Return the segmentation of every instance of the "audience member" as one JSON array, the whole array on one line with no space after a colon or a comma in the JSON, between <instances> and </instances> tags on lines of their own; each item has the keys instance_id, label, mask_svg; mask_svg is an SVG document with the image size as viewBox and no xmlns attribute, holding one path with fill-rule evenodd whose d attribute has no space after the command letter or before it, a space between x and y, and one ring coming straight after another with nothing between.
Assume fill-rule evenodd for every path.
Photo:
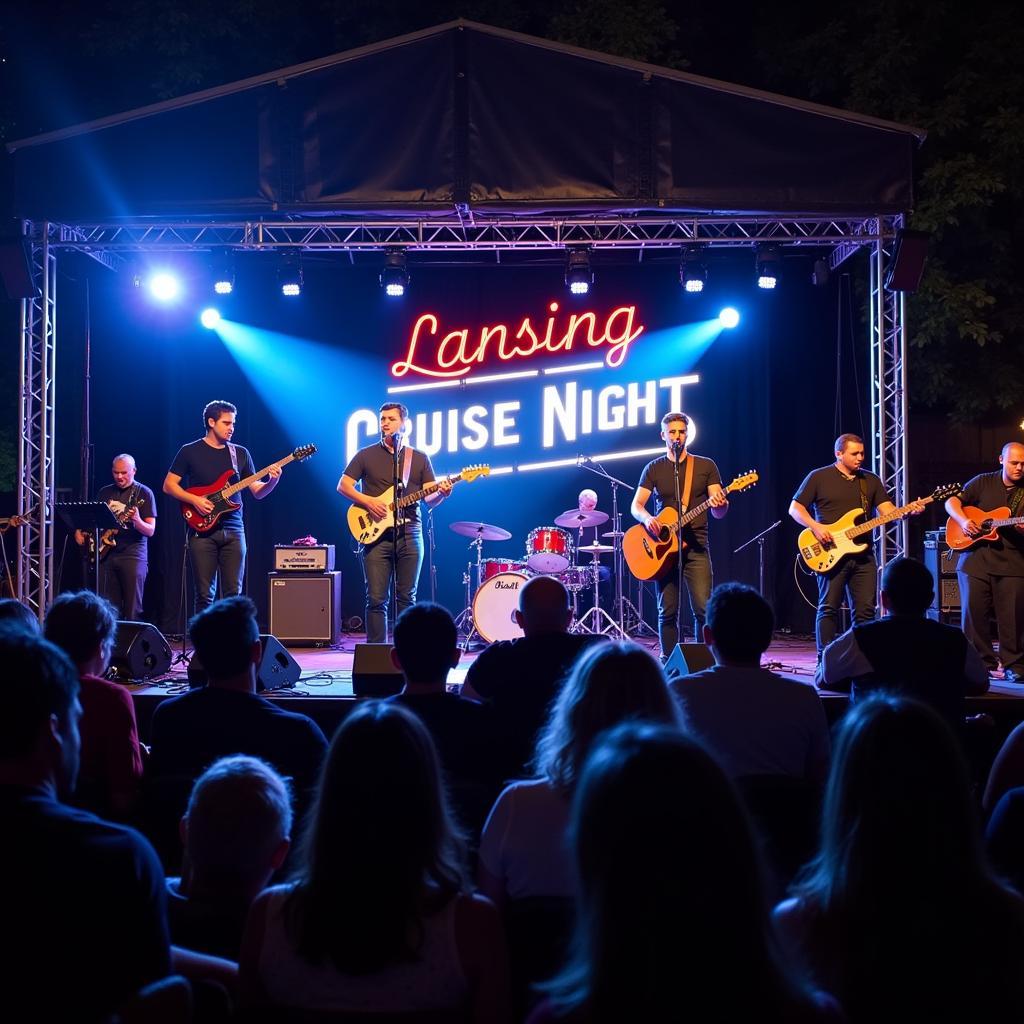
<instances>
[{"instance_id":1,"label":"audience member","mask_svg":"<svg viewBox=\"0 0 1024 1024\"><path fill-rule=\"evenodd\" d=\"M519 590L519 608L513 615L525 634L522 638L494 643L480 653L467 672L462 694L464 698L483 701L492 708L501 743L505 778L522 776L532 755L537 735L562 682L583 649L606 638L597 635L568 633L573 614L568 592L558 579L538 575L527 581Z\"/></svg>"},{"instance_id":2,"label":"audience member","mask_svg":"<svg viewBox=\"0 0 1024 1024\"><path fill-rule=\"evenodd\" d=\"M1024 721L1014 727L995 756L990 769L983 797L983 807L985 811L991 813L1005 793L1012 789L1024 787Z\"/></svg>"},{"instance_id":3,"label":"audience member","mask_svg":"<svg viewBox=\"0 0 1024 1024\"><path fill-rule=\"evenodd\" d=\"M985 838L986 851L994 871L1018 892L1024 896L1024 786L1007 790L998 800L986 827Z\"/></svg>"},{"instance_id":4,"label":"audience member","mask_svg":"<svg viewBox=\"0 0 1024 1024\"><path fill-rule=\"evenodd\" d=\"M681 702L688 726L704 741L729 776L782 775L823 783L827 775L830 749L828 726L821 700L813 687L760 668L760 659L771 643L775 621L771 607L755 590L742 584L730 583L716 587L709 600L703 638L715 657L715 667L670 681L670 685Z\"/></svg>"},{"instance_id":5,"label":"audience member","mask_svg":"<svg viewBox=\"0 0 1024 1024\"><path fill-rule=\"evenodd\" d=\"M788 1024L842 1020L838 1007L830 998L815 992L782 957L767 910L756 844L738 795L722 770L701 746L674 728L634 723L618 727L600 739L587 762L573 801L570 841L578 881L576 926L572 957L559 975L546 986L549 1001L532 1014L531 1024L559 1021L618 1024L625 1021L778 1022Z\"/></svg>"},{"instance_id":6,"label":"audience member","mask_svg":"<svg viewBox=\"0 0 1024 1024\"><path fill-rule=\"evenodd\" d=\"M133 701L130 692L122 685L101 677L109 666L117 629L117 611L110 602L89 590L58 595L46 615L44 630L46 638L64 650L77 666L81 685L80 698L83 711L81 726L81 773L75 802L101 815L122 819L129 816L138 798L143 766Z\"/></svg>"},{"instance_id":7,"label":"audience member","mask_svg":"<svg viewBox=\"0 0 1024 1024\"><path fill-rule=\"evenodd\" d=\"M1024 902L994 878L982 854L966 764L953 732L929 706L899 696L880 692L851 707L840 729L825 800L820 851L786 901L776 909L776 917L793 953L805 957L817 982L840 1000L851 1024L938 1020L1018 1021L1024 1000Z\"/></svg>"},{"instance_id":8,"label":"audience member","mask_svg":"<svg viewBox=\"0 0 1024 1024\"><path fill-rule=\"evenodd\" d=\"M256 693L256 673L262 654L255 605L245 596L233 596L214 603L191 620L189 630L195 650L208 675L208 685L160 703L153 714L151 772L154 778L188 779L189 785L218 758L242 753L261 758L293 782L297 805L301 808L315 786L327 743L321 730L308 716L287 711Z\"/></svg>"},{"instance_id":9,"label":"audience member","mask_svg":"<svg viewBox=\"0 0 1024 1024\"><path fill-rule=\"evenodd\" d=\"M35 614L22 602L13 598L1 598L0 603L0 625L11 628L21 628L33 635L40 635L41 631L39 622Z\"/></svg>"},{"instance_id":10,"label":"audience member","mask_svg":"<svg viewBox=\"0 0 1024 1024\"><path fill-rule=\"evenodd\" d=\"M843 688L852 681L851 699L855 701L878 688L898 692L930 704L958 731L962 728L965 711L964 695L985 693L989 685L988 672L979 655L959 628L934 621L926 616L935 592L931 574L924 564L913 558L898 558L887 564L881 576L881 599L884 617L854 626L824 649L818 684L826 688Z\"/></svg>"},{"instance_id":11,"label":"audience member","mask_svg":"<svg viewBox=\"0 0 1024 1024\"><path fill-rule=\"evenodd\" d=\"M169 924L174 943L237 962L239 958L243 928L250 906L284 862L290 845L292 809L287 783L271 766L256 758L238 755L217 760L195 783L180 830L186 856L181 878L167 878Z\"/></svg>"},{"instance_id":12,"label":"audience member","mask_svg":"<svg viewBox=\"0 0 1024 1024\"><path fill-rule=\"evenodd\" d=\"M457 628L448 610L431 602L420 602L403 611L395 624L392 662L404 674L405 682L401 693L388 699L413 711L425 725L435 744L449 787L449 792L461 823L477 835L497 792L499 781L491 710L477 703L462 699L446 690L447 675L459 660Z\"/></svg>"},{"instance_id":13,"label":"audience member","mask_svg":"<svg viewBox=\"0 0 1024 1024\"><path fill-rule=\"evenodd\" d=\"M251 1005L351 1013L458 1012L474 1024L498 1024L509 1019L503 941L495 907L470 893L464 869L461 841L449 816L436 752L428 732L415 715L398 705L373 700L354 710L343 722L331 743L316 801L301 848L296 881L267 890L256 900L246 928L241 961L242 998Z\"/></svg>"},{"instance_id":14,"label":"audience member","mask_svg":"<svg viewBox=\"0 0 1024 1024\"><path fill-rule=\"evenodd\" d=\"M0 629L0 652L3 713L0 717L0 815L7 839L0 845L0 874L5 880L3 923L6 940L0 964L0 984L5 1020L105 1021L131 993L169 973L170 957L162 870L150 845L132 829L105 821L63 802L73 789L79 765L79 682L73 664L61 650L43 639Z\"/></svg>"}]
</instances>

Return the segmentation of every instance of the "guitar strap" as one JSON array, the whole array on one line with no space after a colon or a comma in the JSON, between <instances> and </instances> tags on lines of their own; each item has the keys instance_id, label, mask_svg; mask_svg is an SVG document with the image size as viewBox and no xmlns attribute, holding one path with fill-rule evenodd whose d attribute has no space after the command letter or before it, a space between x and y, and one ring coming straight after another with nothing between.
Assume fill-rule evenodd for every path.
<instances>
[{"instance_id":1,"label":"guitar strap","mask_svg":"<svg viewBox=\"0 0 1024 1024\"><path fill-rule=\"evenodd\" d=\"M1018 486L1014 490L1010 503L1010 514L1009 518L1016 518L1021 507L1024 502L1024 487Z\"/></svg>"},{"instance_id":2,"label":"guitar strap","mask_svg":"<svg viewBox=\"0 0 1024 1024\"><path fill-rule=\"evenodd\" d=\"M238 465L237 447L235 444L228 442L227 445L229 452L231 462L235 475L241 480L241 476Z\"/></svg>"},{"instance_id":3,"label":"guitar strap","mask_svg":"<svg viewBox=\"0 0 1024 1024\"><path fill-rule=\"evenodd\" d=\"M681 502L684 513L689 508L694 468L694 457L691 455L687 455L682 497Z\"/></svg>"},{"instance_id":4,"label":"guitar strap","mask_svg":"<svg viewBox=\"0 0 1024 1024\"><path fill-rule=\"evenodd\" d=\"M410 446L406 445L404 449L404 453L402 473L402 483L403 493L407 491L411 472L412 459L413 455L413 450Z\"/></svg>"},{"instance_id":5,"label":"guitar strap","mask_svg":"<svg viewBox=\"0 0 1024 1024\"><path fill-rule=\"evenodd\" d=\"M870 517L870 511L868 501L867 491L865 479L861 474L858 478L859 487L861 498L861 505L866 517Z\"/></svg>"}]
</instances>

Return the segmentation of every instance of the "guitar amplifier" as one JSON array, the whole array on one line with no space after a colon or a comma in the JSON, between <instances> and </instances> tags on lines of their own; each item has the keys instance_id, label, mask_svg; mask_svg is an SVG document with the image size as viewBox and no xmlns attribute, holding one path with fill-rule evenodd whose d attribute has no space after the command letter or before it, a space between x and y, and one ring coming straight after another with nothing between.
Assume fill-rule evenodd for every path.
<instances>
[{"instance_id":1,"label":"guitar amplifier","mask_svg":"<svg viewBox=\"0 0 1024 1024\"><path fill-rule=\"evenodd\" d=\"M310 573L334 571L335 561L335 545L315 545L311 546L291 545L274 545L274 572L299 572Z\"/></svg>"},{"instance_id":2,"label":"guitar amplifier","mask_svg":"<svg viewBox=\"0 0 1024 1024\"><path fill-rule=\"evenodd\" d=\"M335 571L317 574L268 573L270 632L288 646L332 646L340 641L341 603L341 572Z\"/></svg>"},{"instance_id":3,"label":"guitar amplifier","mask_svg":"<svg viewBox=\"0 0 1024 1024\"><path fill-rule=\"evenodd\" d=\"M932 575L934 588L931 617L937 618L945 613L954 613L958 620L961 608L961 596L956 570L959 552L950 549L946 544L944 530L934 530L925 532L924 549L924 563Z\"/></svg>"}]
</instances>

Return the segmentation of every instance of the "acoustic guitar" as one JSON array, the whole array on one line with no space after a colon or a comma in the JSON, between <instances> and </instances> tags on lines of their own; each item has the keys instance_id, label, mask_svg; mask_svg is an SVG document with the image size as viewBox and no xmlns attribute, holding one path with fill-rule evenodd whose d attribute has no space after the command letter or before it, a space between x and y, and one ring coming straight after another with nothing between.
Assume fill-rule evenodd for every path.
<instances>
[{"instance_id":1,"label":"acoustic guitar","mask_svg":"<svg viewBox=\"0 0 1024 1024\"><path fill-rule=\"evenodd\" d=\"M998 539L998 529L1002 527L1024 525L1024 516L1010 517L1010 507L1001 507L988 511L965 505L962 510L966 517L980 527L981 533L973 537L966 534L960 525L951 516L948 520L945 531L946 542L949 548L958 551L965 550L980 542Z\"/></svg>"}]
</instances>

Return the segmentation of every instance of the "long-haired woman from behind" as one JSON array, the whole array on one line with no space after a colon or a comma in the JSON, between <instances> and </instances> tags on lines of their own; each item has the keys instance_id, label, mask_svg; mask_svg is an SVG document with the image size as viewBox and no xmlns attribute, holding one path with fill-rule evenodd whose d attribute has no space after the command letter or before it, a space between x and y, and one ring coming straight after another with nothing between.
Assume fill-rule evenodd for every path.
<instances>
[{"instance_id":1,"label":"long-haired woman from behind","mask_svg":"<svg viewBox=\"0 0 1024 1024\"><path fill-rule=\"evenodd\" d=\"M813 991L784 961L773 933L754 836L734 786L702 746L677 730L646 724L627 724L606 735L593 750L576 791L569 834L578 881L577 922L571 957L565 969L547 986L548 998L534 1013L530 1023L617 1024L624 1021L691 1021L710 1024L756 1021L760 1024L825 1024L843 1019L834 1000Z\"/></svg>"},{"instance_id":2,"label":"long-haired woman from behind","mask_svg":"<svg viewBox=\"0 0 1024 1024\"><path fill-rule=\"evenodd\" d=\"M412 713L395 704L371 701L350 713L331 742L293 883L268 889L257 899L247 925L240 964L243 999L248 1005L359 1013L449 1012L475 1024L508 1020L507 967L499 917L491 903L470 894L463 864L463 846L448 812L436 752L427 730Z\"/></svg>"},{"instance_id":3,"label":"long-haired woman from behind","mask_svg":"<svg viewBox=\"0 0 1024 1024\"><path fill-rule=\"evenodd\" d=\"M820 851L775 914L782 936L794 952L804 957L817 981L838 997L852 1022L889 1022L919 1020L1021 1021L1024 1017L1024 902L995 879L982 855L968 771L953 733L932 709L911 700L881 693L852 707L841 727L825 799Z\"/></svg>"}]
</instances>

